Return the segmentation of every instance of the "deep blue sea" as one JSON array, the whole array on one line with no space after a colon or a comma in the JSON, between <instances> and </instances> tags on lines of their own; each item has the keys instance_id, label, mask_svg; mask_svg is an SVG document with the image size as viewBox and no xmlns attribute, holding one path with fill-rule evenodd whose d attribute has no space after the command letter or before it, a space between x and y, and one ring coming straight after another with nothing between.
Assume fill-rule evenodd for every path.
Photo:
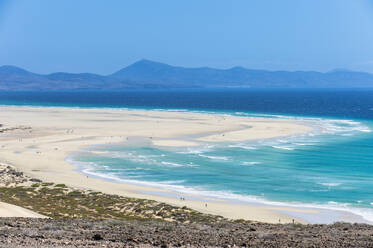
<instances>
[{"instance_id":1,"label":"deep blue sea","mask_svg":"<svg viewBox=\"0 0 373 248\"><path fill-rule=\"evenodd\" d=\"M118 92L0 92L0 105L62 106L79 107L136 108L149 110L206 112L211 114L220 113L243 116L254 116L293 119L313 127L313 131L307 134L248 142L214 143L206 143L199 147L166 149L146 145L128 146L121 144L106 146L93 146L68 158L71 162L77 164L83 173L121 182L141 184L170 189L178 192L195 194L233 200L302 206L314 206L327 209L346 210L359 215L369 221L373 220L373 90L354 89L346 90L299 90L270 90L226 89L206 90L191 89L187 90L150 90Z\"/></svg>"}]
</instances>

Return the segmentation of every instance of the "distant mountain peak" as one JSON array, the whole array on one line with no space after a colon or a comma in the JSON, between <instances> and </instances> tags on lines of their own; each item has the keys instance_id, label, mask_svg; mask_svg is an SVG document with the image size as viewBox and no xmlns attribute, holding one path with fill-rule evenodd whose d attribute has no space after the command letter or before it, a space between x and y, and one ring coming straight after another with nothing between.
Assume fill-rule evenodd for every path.
<instances>
[{"instance_id":1,"label":"distant mountain peak","mask_svg":"<svg viewBox=\"0 0 373 248\"><path fill-rule=\"evenodd\" d=\"M21 68L15 66L9 65L5 65L0 67L0 73L15 74L31 74L31 73Z\"/></svg>"},{"instance_id":2,"label":"distant mountain peak","mask_svg":"<svg viewBox=\"0 0 373 248\"><path fill-rule=\"evenodd\" d=\"M154 61L146 59L142 59L138 61L129 66L129 67L134 66L170 66L164 63Z\"/></svg>"},{"instance_id":3,"label":"distant mountain peak","mask_svg":"<svg viewBox=\"0 0 373 248\"><path fill-rule=\"evenodd\" d=\"M174 67L167 64L162 63L149 60L145 59L142 59L138 61L114 73L109 76L111 76L115 78L121 78L128 75L141 74L146 74L163 70L166 70Z\"/></svg>"},{"instance_id":4,"label":"distant mountain peak","mask_svg":"<svg viewBox=\"0 0 373 248\"><path fill-rule=\"evenodd\" d=\"M141 59L134 63L161 63L159 62L154 61L144 58L142 59Z\"/></svg>"}]
</instances>

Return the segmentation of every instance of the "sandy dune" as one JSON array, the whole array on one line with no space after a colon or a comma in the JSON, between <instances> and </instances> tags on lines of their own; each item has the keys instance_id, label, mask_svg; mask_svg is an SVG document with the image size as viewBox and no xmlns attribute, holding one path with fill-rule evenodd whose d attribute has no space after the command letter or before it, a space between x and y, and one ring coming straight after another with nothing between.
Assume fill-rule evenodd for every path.
<instances>
[{"instance_id":1,"label":"sandy dune","mask_svg":"<svg viewBox=\"0 0 373 248\"><path fill-rule=\"evenodd\" d=\"M6 203L0 202L0 217L21 217L40 218L45 218L45 216L39 214L24 208L10 204Z\"/></svg>"}]
</instances>

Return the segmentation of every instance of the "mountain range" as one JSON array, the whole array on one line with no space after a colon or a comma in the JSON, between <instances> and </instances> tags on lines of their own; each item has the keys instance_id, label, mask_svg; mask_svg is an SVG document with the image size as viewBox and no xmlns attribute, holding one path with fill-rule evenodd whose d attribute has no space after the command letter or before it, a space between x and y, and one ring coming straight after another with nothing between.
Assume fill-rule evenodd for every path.
<instances>
[{"instance_id":1,"label":"mountain range","mask_svg":"<svg viewBox=\"0 0 373 248\"><path fill-rule=\"evenodd\" d=\"M71 73L61 72L44 75L30 72L15 66L0 66L0 90L18 91L49 90L118 90L152 88L239 88L351 88L369 88L373 87L373 74L362 72L357 72L345 70L334 70L326 73L311 71L279 71L257 70L248 69L241 67L235 67L228 69L216 69L207 67L193 68L178 67L148 60L141 60L112 74L108 75L101 75L89 73Z\"/></svg>"}]
</instances>

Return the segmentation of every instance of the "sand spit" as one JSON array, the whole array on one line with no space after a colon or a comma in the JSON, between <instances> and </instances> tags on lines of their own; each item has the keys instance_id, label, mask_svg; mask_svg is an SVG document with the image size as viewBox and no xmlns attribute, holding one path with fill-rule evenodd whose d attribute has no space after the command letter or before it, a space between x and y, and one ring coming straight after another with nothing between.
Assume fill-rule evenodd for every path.
<instances>
[{"instance_id":1,"label":"sand spit","mask_svg":"<svg viewBox=\"0 0 373 248\"><path fill-rule=\"evenodd\" d=\"M150 194L158 189L133 185L108 182L93 178L88 178L82 174L74 171L75 167L64 160L73 152L88 146L100 144L110 144L125 141L134 137L141 137L154 145L169 146L190 146L199 145L205 142L220 142L239 141L270 138L308 132L312 128L293 121L276 119L242 117L225 115L184 112L174 112L116 109L92 109L70 108L1 106L0 111L1 128L0 135L0 162L13 165L28 176L48 182L53 182L84 190L92 190L121 196L143 198L157 201L181 207L186 206L204 213L219 215L234 219L243 219L274 223L278 223L280 218L282 223L292 223L293 218L269 208L247 205L230 204L219 201L210 201L207 209L203 201L191 200L181 202L178 198L168 197Z\"/></svg>"}]
</instances>

